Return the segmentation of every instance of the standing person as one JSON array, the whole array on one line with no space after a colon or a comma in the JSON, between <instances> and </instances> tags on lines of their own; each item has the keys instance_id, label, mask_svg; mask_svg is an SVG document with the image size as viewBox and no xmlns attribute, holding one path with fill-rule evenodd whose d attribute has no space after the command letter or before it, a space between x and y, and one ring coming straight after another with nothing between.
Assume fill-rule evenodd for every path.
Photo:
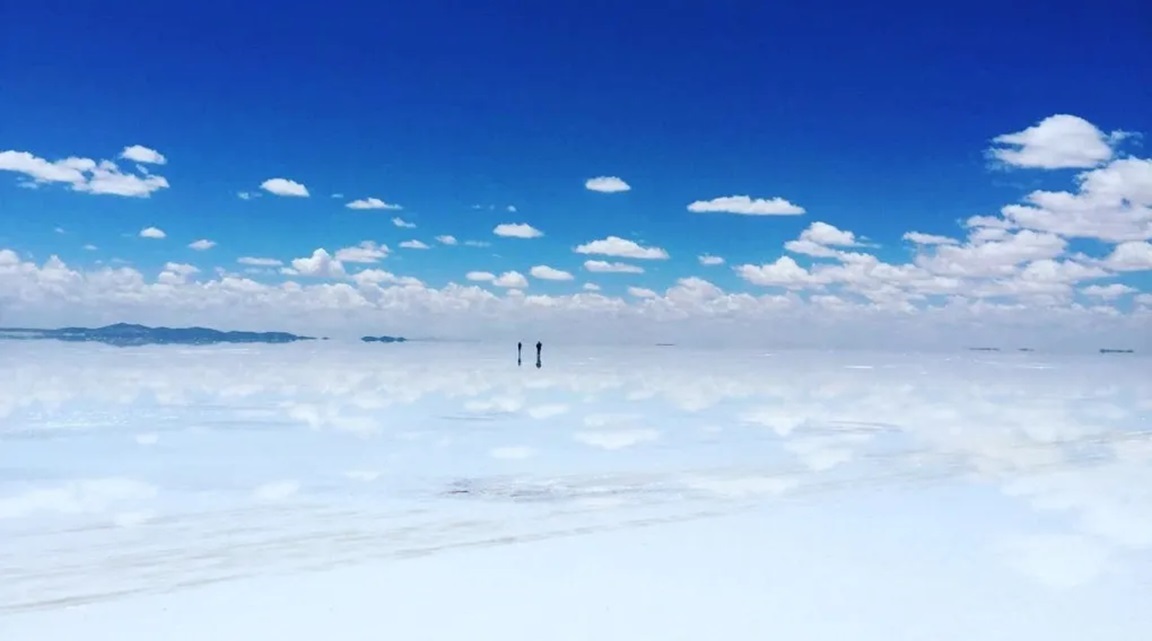
<instances>
[{"instance_id":1,"label":"standing person","mask_svg":"<svg viewBox=\"0 0 1152 641\"><path fill-rule=\"evenodd\" d=\"M539 340L536 344L536 367L539 368L542 366L541 357L542 344Z\"/></svg>"},{"instance_id":2,"label":"standing person","mask_svg":"<svg viewBox=\"0 0 1152 641\"><path fill-rule=\"evenodd\" d=\"M520 366L522 362L522 342L517 342L517 362Z\"/></svg>"}]
</instances>

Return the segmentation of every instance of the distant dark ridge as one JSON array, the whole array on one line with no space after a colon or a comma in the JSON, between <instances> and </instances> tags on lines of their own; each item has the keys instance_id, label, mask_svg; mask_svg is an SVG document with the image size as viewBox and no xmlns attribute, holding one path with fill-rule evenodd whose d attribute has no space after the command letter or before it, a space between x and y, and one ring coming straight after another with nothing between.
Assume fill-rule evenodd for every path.
<instances>
[{"instance_id":1,"label":"distant dark ridge","mask_svg":"<svg viewBox=\"0 0 1152 641\"><path fill-rule=\"evenodd\" d=\"M223 331L201 327L178 328L156 327L124 323L119 323L96 328L70 327L51 329L0 328L0 339L35 340L57 340L69 342L97 342L115 346L131 346L159 344L201 345L227 343L262 343L279 344L316 339L312 337L280 332Z\"/></svg>"},{"instance_id":2,"label":"distant dark ridge","mask_svg":"<svg viewBox=\"0 0 1152 641\"><path fill-rule=\"evenodd\" d=\"M1098 351L1103 354L1116 353L1133 353L1136 351L1132 349L1116 349L1102 348Z\"/></svg>"},{"instance_id":3,"label":"distant dark ridge","mask_svg":"<svg viewBox=\"0 0 1152 641\"><path fill-rule=\"evenodd\" d=\"M406 342L409 340L403 337L383 336L376 337L372 336L365 336L361 338L361 341L371 343L371 342L390 343Z\"/></svg>"},{"instance_id":4,"label":"distant dark ridge","mask_svg":"<svg viewBox=\"0 0 1152 641\"><path fill-rule=\"evenodd\" d=\"M997 347L970 347L969 350L972 351L998 352L1001 350Z\"/></svg>"}]
</instances>

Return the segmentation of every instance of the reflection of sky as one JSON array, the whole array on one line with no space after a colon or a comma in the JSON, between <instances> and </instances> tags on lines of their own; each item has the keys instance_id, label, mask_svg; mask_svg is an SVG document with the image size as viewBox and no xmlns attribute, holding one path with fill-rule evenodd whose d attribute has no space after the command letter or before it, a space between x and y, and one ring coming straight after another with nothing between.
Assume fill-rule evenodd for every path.
<instances>
[{"instance_id":1,"label":"reflection of sky","mask_svg":"<svg viewBox=\"0 0 1152 641\"><path fill-rule=\"evenodd\" d=\"M609 540L609 533L642 529L650 545L690 526L752 551L745 527L767 527L763 540L787 548L795 535L813 544L788 572L868 587L874 598L948 581L947 597L983 608L994 598L1052 608L1069 635L1091 603L1103 614L1143 606L1140 622L1149 623L1152 529L1152 363L1138 357L1052 357L1039 354L929 356L621 350L585 355L545 351L544 369L515 366L514 357L481 346L421 345L367 349L330 345L189 349L10 344L0 355L0 368L20 373L0 388L0 531L17 544L1 547L0 613L34 610L51 599L110 601L113 593L148 594L277 569L288 573L514 541ZM884 578L849 575L885 558ZM1025 636L1040 629L1003 624ZM764 525L786 514L788 528Z\"/></svg>"}]
</instances>

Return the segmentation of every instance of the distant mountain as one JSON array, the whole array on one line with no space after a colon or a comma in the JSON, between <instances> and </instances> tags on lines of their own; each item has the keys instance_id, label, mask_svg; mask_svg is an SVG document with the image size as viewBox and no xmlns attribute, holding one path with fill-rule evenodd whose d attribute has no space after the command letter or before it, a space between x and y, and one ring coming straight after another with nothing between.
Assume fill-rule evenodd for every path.
<instances>
[{"instance_id":1,"label":"distant mountain","mask_svg":"<svg viewBox=\"0 0 1152 641\"><path fill-rule=\"evenodd\" d=\"M383 336L376 337L372 336L365 336L360 339L364 342L373 342L390 343L405 342L409 339L403 337Z\"/></svg>"},{"instance_id":2,"label":"distant mountain","mask_svg":"<svg viewBox=\"0 0 1152 641\"><path fill-rule=\"evenodd\" d=\"M135 324L119 323L96 328L71 327L52 329L0 328L0 339L35 340L58 340L72 342L98 342L116 346L130 346L158 344L200 345L226 343L287 343L306 340L314 340L314 337L300 336L284 332L223 331L200 327L181 328L151 327Z\"/></svg>"}]
</instances>

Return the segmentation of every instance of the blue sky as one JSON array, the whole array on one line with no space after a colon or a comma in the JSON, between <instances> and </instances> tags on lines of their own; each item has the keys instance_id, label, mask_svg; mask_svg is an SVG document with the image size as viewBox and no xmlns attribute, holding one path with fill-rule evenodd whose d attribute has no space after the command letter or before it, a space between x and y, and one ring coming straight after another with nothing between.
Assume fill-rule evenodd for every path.
<instances>
[{"instance_id":1,"label":"blue sky","mask_svg":"<svg viewBox=\"0 0 1152 641\"><path fill-rule=\"evenodd\" d=\"M226 271L270 287L291 279L306 288L346 280L359 269L383 269L438 290L453 282L507 296L506 288L464 277L470 272L525 274L528 295L572 296L589 283L633 306L690 278L704 279L729 294L838 296L853 304L878 302L827 278L806 289L753 282L739 266L768 265L787 255L803 268L843 259L784 249L815 221L854 233L855 247L888 265L913 265L933 250L901 238L909 230L950 237L962 248L1007 238L972 237L971 216L997 216L1035 190L1076 192L1076 175L1148 156L1141 133L1152 131L1152 62L1146 4L1122 0L1102 11L1071 3L892 3L881 8L845 3L668 3L458 2L419 3L249 6L214 1L179 7L161 3L27 3L4 10L0 148L53 163L71 157L116 161L121 171L143 176L121 153L133 144L161 153L166 163L142 165L167 185L144 196L107 195L28 173L27 157L9 155L0 172L0 245L40 269L53 254L83 279L89 308L101 300L93 274L114 266L132 268L149 284L168 263L195 266L175 284L203 287ZM986 270L973 278L1025 279L1030 260L1105 260L1121 242L1147 242L1143 213L1151 202L1143 166L1126 173L1118 198L1140 211L1113 212L1132 227L1122 234L1070 233L1061 224L1015 224L1008 232L1057 233L1067 244L1065 251L1032 253L1006 271ZM1027 305L1088 307L1103 302L1127 314L1139 312L1138 296L1150 289L1141 246L1130 245L1126 267L1042 293ZM375 263L343 263L343 277L245 272L241 257L273 258L287 266L321 248L330 254L368 240L387 246L389 255ZM754 199L781 199L805 211L798 216L690 212L692 202L744 195ZM1079 118L1039 129L1022 148L1055 161L999 164L988 156L994 137L1023 131L1059 114ZM611 235L664 250L670 258L647 260L577 253L573 248ZM6 310L9 317L55 319L9 275ZM1068 160L1068 150L1084 144L1084 126L1095 128L1108 154ZM970 287L909 291L911 306L936 305ZM642 265L644 274L600 274L584 268L587 259ZM303 184L309 197L277 196L260 188L275 177ZM502 223L528 223L544 234L531 239L497 237L492 230ZM606 194L584 187L594 177L620 177L630 189ZM572 281L531 278L530 269L541 264L573 274ZM1082 288L1113 283L1137 290L1085 298ZM404 209L349 209L349 202L371 196ZM970 277L938 266L919 276ZM723 256L725 265L700 265L701 254ZM994 291L976 301L1017 304ZM163 240L138 237L149 226L164 230ZM201 238L216 244L200 252L187 245ZM433 249L403 249L407 240L421 240ZM456 247L436 242L440 234L457 238ZM365 298L382 314L378 291ZM874 274L869 292L885 286ZM396 215L417 227L396 227ZM138 306L121 313L149 316Z\"/></svg>"}]
</instances>

